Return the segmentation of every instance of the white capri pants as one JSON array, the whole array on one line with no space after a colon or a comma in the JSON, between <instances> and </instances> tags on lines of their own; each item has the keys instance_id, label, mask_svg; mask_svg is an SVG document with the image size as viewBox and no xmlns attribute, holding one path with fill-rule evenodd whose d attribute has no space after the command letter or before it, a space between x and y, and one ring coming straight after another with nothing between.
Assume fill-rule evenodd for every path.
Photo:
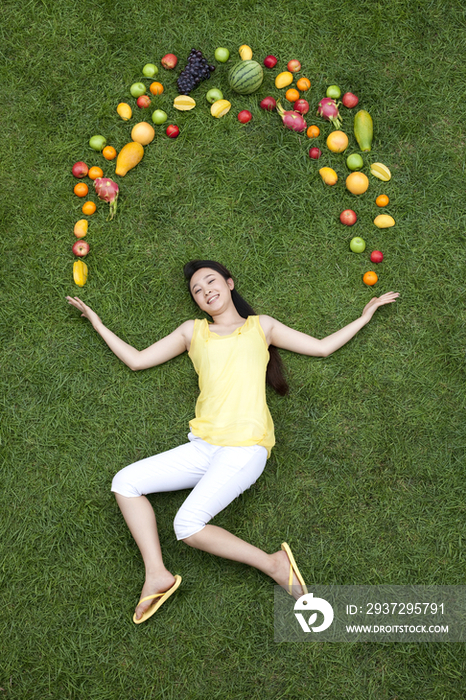
<instances>
[{"instance_id":1,"label":"white capri pants","mask_svg":"<svg viewBox=\"0 0 466 700\"><path fill-rule=\"evenodd\" d=\"M212 445L190 433L188 436L189 442L176 448L136 462L120 470L113 479L111 490L125 497L138 497L146 494L172 491L193 488L177 513L174 522L174 527L177 539L182 540L202 530L208 522L255 482L264 470L267 458L267 449L260 445L246 446L218 446Z\"/></svg>"}]
</instances>

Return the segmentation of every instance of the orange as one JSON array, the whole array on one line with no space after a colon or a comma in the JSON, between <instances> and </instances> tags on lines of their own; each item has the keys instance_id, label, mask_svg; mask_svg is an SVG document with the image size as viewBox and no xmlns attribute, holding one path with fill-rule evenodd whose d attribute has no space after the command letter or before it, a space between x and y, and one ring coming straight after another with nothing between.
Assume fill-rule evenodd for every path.
<instances>
[{"instance_id":1,"label":"orange","mask_svg":"<svg viewBox=\"0 0 466 700\"><path fill-rule=\"evenodd\" d=\"M296 101L300 98L300 94L299 91L293 88L289 88L285 94L286 99L291 102L295 102Z\"/></svg>"},{"instance_id":2,"label":"orange","mask_svg":"<svg viewBox=\"0 0 466 700\"><path fill-rule=\"evenodd\" d=\"M388 205L389 201L389 197L386 195L379 195L376 199L375 201L377 206L382 207L384 207Z\"/></svg>"},{"instance_id":3,"label":"orange","mask_svg":"<svg viewBox=\"0 0 466 700\"><path fill-rule=\"evenodd\" d=\"M298 90L302 91L306 91L310 89L311 85L311 83L309 79L305 77L301 77L297 82L297 86Z\"/></svg>"},{"instance_id":4,"label":"orange","mask_svg":"<svg viewBox=\"0 0 466 700\"><path fill-rule=\"evenodd\" d=\"M103 172L101 168L96 166L94 166L89 169L88 173L88 177L93 180L103 177Z\"/></svg>"},{"instance_id":5,"label":"orange","mask_svg":"<svg viewBox=\"0 0 466 700\"><path fill-rule=\"evenodd\" d=\"M310 138L314 138L318 137L320 133L320 128L315 125L311 125L307 130L307 136Z\"/></svg>"},{"instance_id":6,"label":"orange","mask_svg":"<svg viewBox=\"0 0 466 700\"><path fill-rule=\"evenodd\" d=\"M371 286L375 285L378 280L378 277L376 273L372 271L367 271L363 276L363 281L366 285Z\"/></svg>"},{"instance_id":7,"label":"orange","mask_svg":"<svg viewBox=\"0 0 466 700\"><path fill-rule=\"evenodd\" d=\"M84 183L79 183L77 184L76 184L73 191L79 197L84 197L87 195L88 191L88 186Z\"/></svg>"},{"instance_id":8,"label":"orange","mask_svg":"<svg viewBox=\"0 0 466 700\"><path fill-rule=\"evenodd\" d=\"M367 190L369 185L369 181L367 177L364 173L360 172L352 172L346 179L346 188L352 193L356 195L363 194Z\"/></svg>"},{"instance_id":9,"label":"orange","mask_svg":"<svg viewBox=\"0 0 466 700\"><path fill-rule=\"evenodd\" d=\"M111 146L107 146L103 149L102 154L106 160L112 160L117 156L117 152L115 148Z\"/></svg>"},{"instance_id":10,"label":"orange","mask_svg":"<svg viewBox=\"0 0 466 700\"><path fill-rule=\"evenodd\" d=\"M95 203L91 201L88 201L83 204L82 208L82 212L86 215L91 215L96 211L96 207Z\"/></svg>"},{"instance_id":11,"label":"orange","mask_svg":"<svg viewBox=\"0 0 466 700\"><path fill-rule=\"evenodd\" d=\"M162 94L164 90L163 85L159 82L156 81L151 84L149 90L150 88L150 92L154 95L158 95Z\"/></svg>"},{"instance_id":12,"label":"orange","mask_svg":"<svg viewBox=\"0 0 466 700\"><path fill-rule=\"evenodd\" d=\"M326 140L327 146L332 152L337 153L341 153L347 148L348 144L348 139L347 135L343 132L337 130L330 133Z\"/></svg>"}]
</instances>

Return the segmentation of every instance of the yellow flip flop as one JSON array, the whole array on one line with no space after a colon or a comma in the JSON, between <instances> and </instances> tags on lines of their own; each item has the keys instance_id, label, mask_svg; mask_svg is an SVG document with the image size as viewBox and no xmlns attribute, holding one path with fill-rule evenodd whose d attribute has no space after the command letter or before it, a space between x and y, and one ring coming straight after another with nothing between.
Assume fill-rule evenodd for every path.
<instances>
[{"instance_id":1,"label":"yellow flip flop","mask_svg":"<svg viewBox=\"0 0 466 700\"><path fill-rule=\"evenodd\" d=\"M303 590L303 594L307 594L308 592L303 578L299 570L293 555L289 546L285 541L280 547L286 552L290 562L290 570L288 588L288 593L292 596L292 590L293 572L298 580Z\"/></svg>"},{"instance_id":2,"label":"yellow flip flop","mask_svg":"<svg viewBox=\"0 0 466 700\"><path fill-rule=\"evenodd\" d=\"M140 619L136 619L136 614L134 613L133 617L133 621L135 624L139 624L145 621L151 617L161 606L176 590L180 584L182 579L180 575L175 575L175 582L171 588L164 592L151 595L147 596L143 598L139 601L138 605L143 602L150 599L158 599L156 603L148 608L143 614Z\"/></svg>"}]
</instances>

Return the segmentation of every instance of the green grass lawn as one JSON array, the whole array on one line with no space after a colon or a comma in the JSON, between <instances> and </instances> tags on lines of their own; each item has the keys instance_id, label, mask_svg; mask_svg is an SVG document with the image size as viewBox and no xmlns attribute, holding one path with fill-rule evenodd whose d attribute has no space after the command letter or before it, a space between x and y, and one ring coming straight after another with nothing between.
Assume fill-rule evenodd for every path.
<instances>
[{"instance_id":1,"label":"green grass lawn","mask_svg":"<svg viewBox=\"0 0 466 700\"><path fill-rule=\"evenodd\" d=\"M113 474L128 463L184 442L197 394L197 378L186 354L160 367L134 374L116 358L84 319L65 302L66 295L80 295L116 334L141 350L197 313L182 278L182 264L195 257L219 259L233 271L239 290L257 310L321 338L356 318L373 294L400 291L398 303L381 309L354 340L326 360L283 353L291 390L287 398L268 393L278 441L262 479L214 521L271 553L289 540L308 584L464 584L465 312L464 113L466 12L461 1L308 2L142 2L3 1L2 10L0 135L2 406L1 424L0 697L17 700L286 699L448 700L465 697L464 647L459 644L276 644L273 639L273 583L256 570L216 558L176 542L171 522L187 492L152 496L168 568L184 577L180 591L148 622L136 628L131 619L144 578L142 561L109 490ZM154 100L182 130L173 141L159 127L140 164L119 181L121 193L116 219L107 223L108 206L101 202L89 222L89 282L80 290L72 280L74 223L82 217L70 167L80 159L113 177L115 166L87 146L90 136L101 133L119 150L129 140L132 124L150 117L152 109L139 110L128 90L146 64L174 52L182 68L193 45L212 60L215 47L228 46L232 58L191 94L198 104L192 112L176 113L172 106L178 71L159 70L165 93ZM278 70L267 71L260 91L245 98L230 92L226 75L242 43L250 44L258 61L273 52L283 71L289 59L298 57L311 84L307 122L322 128L317 142L283 128L277 114L260 111L258 101L269 94L287 101L272 81ZM314 115L329 83L356 93L374 120L373 150L364 156L370 189L358 199L345 190L345 155L330 154L324 142L332 127ZM376 195L388 193L396 227L381 231L373 225ZM204 94L215 85L232 101L232 110L219 121L212 118ZM361 282L373 248L385 252L375 289ZM385 162L394 176L385 184L369 175L369 162ZM359 151L352 130L353 112L341 109L350 152ZM336 187L325 187L317 171L327 164L340 175ZM345 208L355 208L359 218L353 229L342 226L337 218ZM133 105L132 121L124 124L115 112L121 100ZM348 249L353 234L366 239L367 251L357 256ZM250 124L240 125L235 115L244 107L254 114ZM314 142L324 151L318 163L307 156Z\"/></svg>"}]
</instances>

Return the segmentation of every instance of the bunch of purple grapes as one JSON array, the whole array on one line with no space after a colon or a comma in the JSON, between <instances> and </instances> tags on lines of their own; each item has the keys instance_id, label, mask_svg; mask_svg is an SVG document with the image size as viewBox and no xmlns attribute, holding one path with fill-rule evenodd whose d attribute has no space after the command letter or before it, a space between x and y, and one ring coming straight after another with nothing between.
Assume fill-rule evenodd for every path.
<instances>
[{"instance_id":1,"label":"bunch of purple grapes","mask_svg":"<svg viewBox=\"0 0 466 700\"><path fill-rule=\"evenodd\" d=\"M215 65L209 65L207 61L203 56L202 51L192 48L187 60L187 64L185 68L181 73L177 81L177 85L179 94L188 94L204 80L210 78L210 74L215 70Z\"/></svg>"}]
</instances>

